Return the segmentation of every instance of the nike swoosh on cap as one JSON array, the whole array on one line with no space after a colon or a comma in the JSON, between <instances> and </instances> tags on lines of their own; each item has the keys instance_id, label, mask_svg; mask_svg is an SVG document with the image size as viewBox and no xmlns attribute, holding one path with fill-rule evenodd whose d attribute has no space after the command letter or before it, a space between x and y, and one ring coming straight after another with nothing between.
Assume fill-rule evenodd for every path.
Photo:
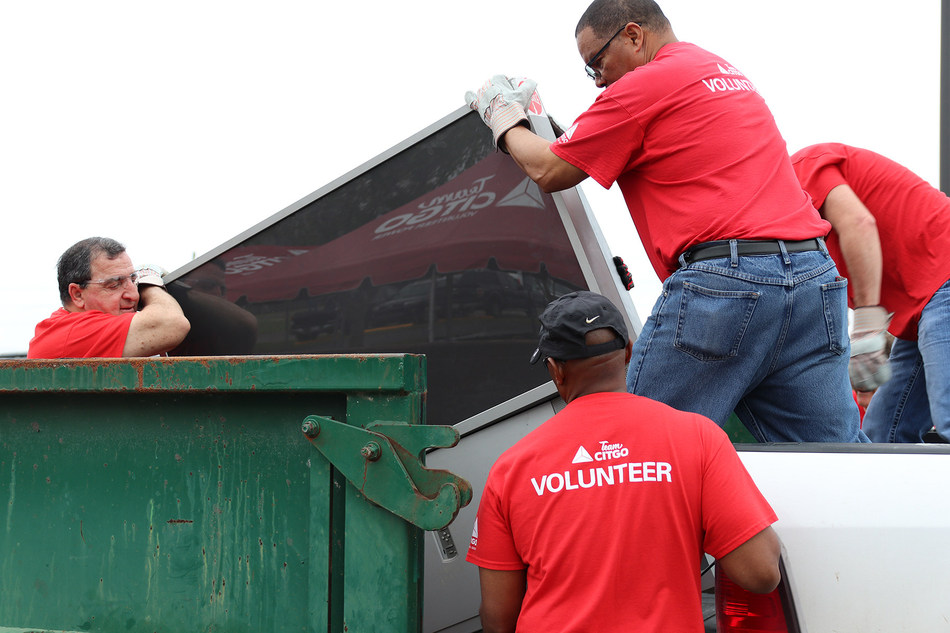
<instances>
[{"instance_id":1,"label":"nike swoosh on cap","mask_svg":"<svg viewBox=\"0 0 950 633\"><path fill-rule=\"evenodd\" d=\"M586 318L585 320L587 324L589 324L593 323L596 319L600 318L600 314L596 316L591 318Z\"/></svg>"}]
</instances>

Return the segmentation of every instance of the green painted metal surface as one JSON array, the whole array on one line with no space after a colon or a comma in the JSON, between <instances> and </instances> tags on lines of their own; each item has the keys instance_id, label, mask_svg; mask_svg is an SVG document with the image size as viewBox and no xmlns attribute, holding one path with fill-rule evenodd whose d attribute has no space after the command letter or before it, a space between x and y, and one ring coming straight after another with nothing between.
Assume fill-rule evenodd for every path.
<instances>
[{"instance_id":1,"label":"green painted metal surface","mask_svg":"<svg viewBox=\"0 0 950 633\"><path fill-rule=\"evenodd\" d=\"M407 632L421 629L422 530L369 501L313 447L300 430L306 415L319 415L362 428L376 422L421 423L424 417L425 358L412 355L379 355L0 362L0 524L0 629L121 632L252 631Z\"/></svg>"},{"instance_id":2,"label":"green painted metal surface","mask_svg":"<svg viewBox=\"0 0 950 633\"><path fill-rule=\"evenodd\" d=\"M471 502L472 490L469 483L447 471L427 469L421 463L422 456L426 448L451 448L459 441L459 432L452 427L397 424L378 422L362 428L314 415L303 420L302 431L311 442L337 470L367 498L396 515L425 530L436 530L446 527L457 515L459 509Z\"/></svg>"}]
</instances>

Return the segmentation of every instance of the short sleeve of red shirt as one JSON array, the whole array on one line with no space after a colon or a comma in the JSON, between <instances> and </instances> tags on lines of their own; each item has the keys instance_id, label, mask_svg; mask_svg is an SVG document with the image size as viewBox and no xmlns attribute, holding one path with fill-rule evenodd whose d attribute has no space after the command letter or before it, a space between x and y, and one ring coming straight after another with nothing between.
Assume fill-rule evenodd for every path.
<instances>
[{"instance_id":1,"label":"short sleeve of red shirt","mask_svg":"<svg viewBox=\"0 0 950 633\"><path fill-rule=\"evenodd\" d=\"M580 168L604 188L609 188L628 167L634 151L640 148L644 137L643 130L637 118L618 102L605 94L601 94L590 109L581 115L560 141L552 144L551 149L555 154ZM570 151L563 143L571 140Z\"/></svg>"},{"instance_id":2,"label":"short sleeve of red shirt","mask_svg":"<svg viewBox=\"0 0 950 633\"><path fill-rule=\"evenodd\" d=\"M125 344L134 313L114 315L98 311L71 313L60 308L48 318L37 325L34 337L29 344L28 358L80 358L103 357L122 357Z\"/></svg>"},{"instance_id":3,"label":"short sleeve of red shirt","mask_svg":"<svg viewBox=\"0 0 950 633\"><path fill-rule=\"evenodd\" d=\"M846 158L844 154L828 146L822 146L821 152L797 153L792 158L793 168L803 188L812 198L815 207L820 209L831 190L840 185L847 184L847 180L839 167Z\"/></svg>"},{"instance_id":4,"label":"short sleeve of red shirt","mask_svg":"<svg viewBox=\"0 0 950 633\"><path fill-rule=\"evenodd\" d=\"M526 565L517 552L509 524L505 517L500 496L493 483L507 479L496 472L491 472L478 509L469 549L466 560L480 567L498 570L513 570L524 569ZM494 471L501 466L497 465L491 469ZM479 534L485 536L480 541Z\"/></svg>"},{"instance_id":5,"label":"short sleeve of red shirt","mask_svg":"<svg viewBox=\"0 0 950 633\"><path fill-rule=\"evenodd\" d=\"M703 525L705 533L704 550L717 558L726 555L777 520L775 513L756 486L724 432L720 428L708 425L705 440L709 445L705 455L707 461L704 474L702 502Z\"/></svg>"}]
</instances>

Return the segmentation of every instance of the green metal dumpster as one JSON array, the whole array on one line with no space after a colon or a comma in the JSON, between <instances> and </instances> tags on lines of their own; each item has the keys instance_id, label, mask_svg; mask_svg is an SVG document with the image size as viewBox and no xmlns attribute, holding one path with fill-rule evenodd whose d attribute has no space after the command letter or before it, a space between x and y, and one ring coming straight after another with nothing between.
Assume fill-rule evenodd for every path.
<instances>
[{"instance_id":1,"label":"green metal dumpster","mask_svg":"<svg viewBox=\"0 0 950 633\"><path fill-rule=\"evenodd\" d=\"M372 356L300 356L0 362L0 631L188 632L407 632L421 629L422 571L422 530L449 523L466 498L465 483L442 471L427 471L418 459L428 441L449 447L452 443L422 425L425 408L425 357L395 354ZM447 491L461 489L453 512Z\"/></svg>"}]
</instances>

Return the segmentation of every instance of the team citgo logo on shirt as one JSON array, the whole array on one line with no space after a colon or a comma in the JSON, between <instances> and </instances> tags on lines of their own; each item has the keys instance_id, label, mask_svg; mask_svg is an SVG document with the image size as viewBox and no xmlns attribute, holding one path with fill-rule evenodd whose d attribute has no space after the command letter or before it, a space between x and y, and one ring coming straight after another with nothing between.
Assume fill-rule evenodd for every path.
<instances>
[{"instance_id":1,"label":"team citgo logo on shirt","mask_svg":"<svg viewBox=\"0 0 950 633\"><path fill-rule=\"evenodd\" d=\"M564 143L570 140L577 129L579 124L575 123L571 127L566 130L562 135L555 140L555 143Z\"/></svg>"},{"instance_id":2,"label":"team citgo logo on shirt","mask_svg":"<svg viewBox=\"0 0 950 633\"><path fill-rule=\"evenodd\" d=\"M530 482L538 496L569 491L589 489L623 484L653 482L658 483L672 483L672 465L664 461L626 461L630 454L629 449L621 442L601 441L595 446L590 447L593 451L582 445L575 451L571 464L597 464L586 468L576 467L572 470L559 471L531 478Z\"/></svg>"},{"instance_id":3,"label":"team citgo logo on shirt","mask_svg":"<svg viewBox=\"0 0 950 633\"><path fill-rule=\"evenodd\" d=\"M622 458L629 456L629 450L621 443L613 443L602 440L599 444L599 448L592 457L584 446L579 447L572 462L573 464L587 462L598 461L598 462Z\"/></svg>"},{"instance_id":4,"label":"team citgo logo on shirt","mask_svg":"<svg viewBox=\"0 0 950 633\"><path fill-rule=\"evenodd\" d=\"M718 73L723 76L712 77L700 80L711 92L732 91L746 91L757 92L756 87L739 71L733 67L728 65L724 68L722 64L717 64Z\"/></svg>"}]
</instances>

